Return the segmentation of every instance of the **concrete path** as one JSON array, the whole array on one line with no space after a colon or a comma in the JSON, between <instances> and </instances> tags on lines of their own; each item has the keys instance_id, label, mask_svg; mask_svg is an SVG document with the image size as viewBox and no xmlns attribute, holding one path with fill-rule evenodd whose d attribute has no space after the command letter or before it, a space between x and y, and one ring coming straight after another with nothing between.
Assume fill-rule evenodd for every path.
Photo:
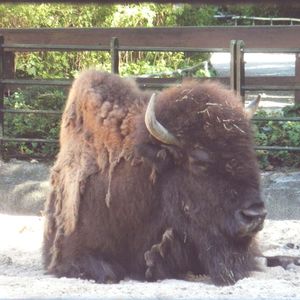
<instances>
[{"instance_id":1,"label":"concrete path","mask_svg":"<svg viewBox=\"0 0 300 300\"><path fill-rule=\"evenodd\" d=\"M245 53L245 75L249 77L254 76L295 76L295 55L291 54L276 54L254 53ZM258 92L263 92L264 96L259 106L268 109L279 109L287 105L292 105L294 102L294 91L253 91L251 92L246 92L246 101L253 99L256 96ZM230 73L230 53L213 53L210 61L220 77L229 77Z\"/></svg>"},{"instance_id":2,"label":"concrete path","mask_svg":"<svg viewBox=\"0 0 300 300\"><path fill-rule=\"evenodd\" d=\"M8 163L0 162L0 213L24 215L36 215L40 216L49 191L49 180L50 164L12 160ZM263 195L268 211L268 218L275 220L300 219L300 171L296 172L268 172L262 173L262 179Z\"/></svg>"}]
</instances>

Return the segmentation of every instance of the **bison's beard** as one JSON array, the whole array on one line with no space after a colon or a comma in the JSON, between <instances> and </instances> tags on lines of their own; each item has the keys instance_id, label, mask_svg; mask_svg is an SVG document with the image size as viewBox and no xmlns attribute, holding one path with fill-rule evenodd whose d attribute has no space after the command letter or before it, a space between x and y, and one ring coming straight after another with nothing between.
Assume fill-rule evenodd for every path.
<instances>
[{"instance_id":1,"label":"bison's beard","mask_svg":"<svg viewBox=\"0 0 300 300\"><path fill-rule=\"evenodd\" d=\"M204 269L204 273L210 276L212 281L217 285L230 285L235 283L241 279L250 276L252 271L256 271L259 270L259 266L256 257L261 255L254 239L250 237L243 238L235 240L228 238L224 235L215 235L211 234L206 238L197 241L198 247L198 256L199 264L202 265Z\"/></svg>"}]
</instances>

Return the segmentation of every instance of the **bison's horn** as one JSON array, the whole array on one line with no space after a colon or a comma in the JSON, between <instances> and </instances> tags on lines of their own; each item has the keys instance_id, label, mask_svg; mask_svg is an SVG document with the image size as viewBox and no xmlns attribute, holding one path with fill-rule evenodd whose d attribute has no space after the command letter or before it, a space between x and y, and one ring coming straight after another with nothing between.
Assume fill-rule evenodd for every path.
<instances>
[{"instance_id":1,"label":"bison's horn","mask_svg":"<svg viewBox=\"0 0 300 300\"><path fill-rule=\"evenodd\" d=\"M248 119L251 119L254 115L258 107L259 103L261 99L261 94L259 94L256 99L250 102L245 108L245 112Z\"/></svg>"},{"instance_id":2,"label":"bison's horn","mask_svg":"<svg viewBox=\"0 0 300 300\"><path fill-rule=\"evenodd\" d=\"M177 138L170 133L162 124L160 124L156 118L155 113L155 99L156 95L154 92L151 97L146 110L145 117L145 124L150 134L158 140L163 143L171 145L177 145L179 146L180 144Z\"/></svg>"}]
</instances>

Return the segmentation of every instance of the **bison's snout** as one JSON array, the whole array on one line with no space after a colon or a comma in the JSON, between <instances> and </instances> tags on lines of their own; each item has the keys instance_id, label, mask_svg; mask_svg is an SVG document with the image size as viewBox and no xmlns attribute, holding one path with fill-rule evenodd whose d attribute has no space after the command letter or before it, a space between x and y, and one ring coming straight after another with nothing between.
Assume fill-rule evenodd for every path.
<instances>
[{"instance_id":1,"label":"bison's snout","mask_svg":"<svg viewBox=\"0 0 300 300\"><path fill-rule=\"evenodd\" d=\"M250 207L242 209L237 210L235 214L236 222L237 220L239 228L238 232L238 235L243 237L246 236L251 236L262 229L264 220L267 214L267 212L265 208L263 203L262 202L260 203L251 205Z\"/></svg>"}]
</instances>

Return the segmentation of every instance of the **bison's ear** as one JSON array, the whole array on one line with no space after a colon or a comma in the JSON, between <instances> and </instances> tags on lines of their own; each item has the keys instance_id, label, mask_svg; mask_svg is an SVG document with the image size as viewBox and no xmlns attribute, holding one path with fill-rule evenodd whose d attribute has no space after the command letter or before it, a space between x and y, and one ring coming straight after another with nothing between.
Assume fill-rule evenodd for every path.
<instances>
[{"instance_id":1,"label":"bison's ear","mask_svg":"<svg viewBox=\"0 0 300 300\"><path fill-rule=\"evenodd\" d=\"M140 144L136 146L135 150L137 155L143 158L144 160L145 161L149 163L155 168L157 172L161 172L167 167L169 167L173 160L171 154L168 150L168 149L164 147L160 147L159 145L147 144Z\"/></svg>"}]
</instances>

